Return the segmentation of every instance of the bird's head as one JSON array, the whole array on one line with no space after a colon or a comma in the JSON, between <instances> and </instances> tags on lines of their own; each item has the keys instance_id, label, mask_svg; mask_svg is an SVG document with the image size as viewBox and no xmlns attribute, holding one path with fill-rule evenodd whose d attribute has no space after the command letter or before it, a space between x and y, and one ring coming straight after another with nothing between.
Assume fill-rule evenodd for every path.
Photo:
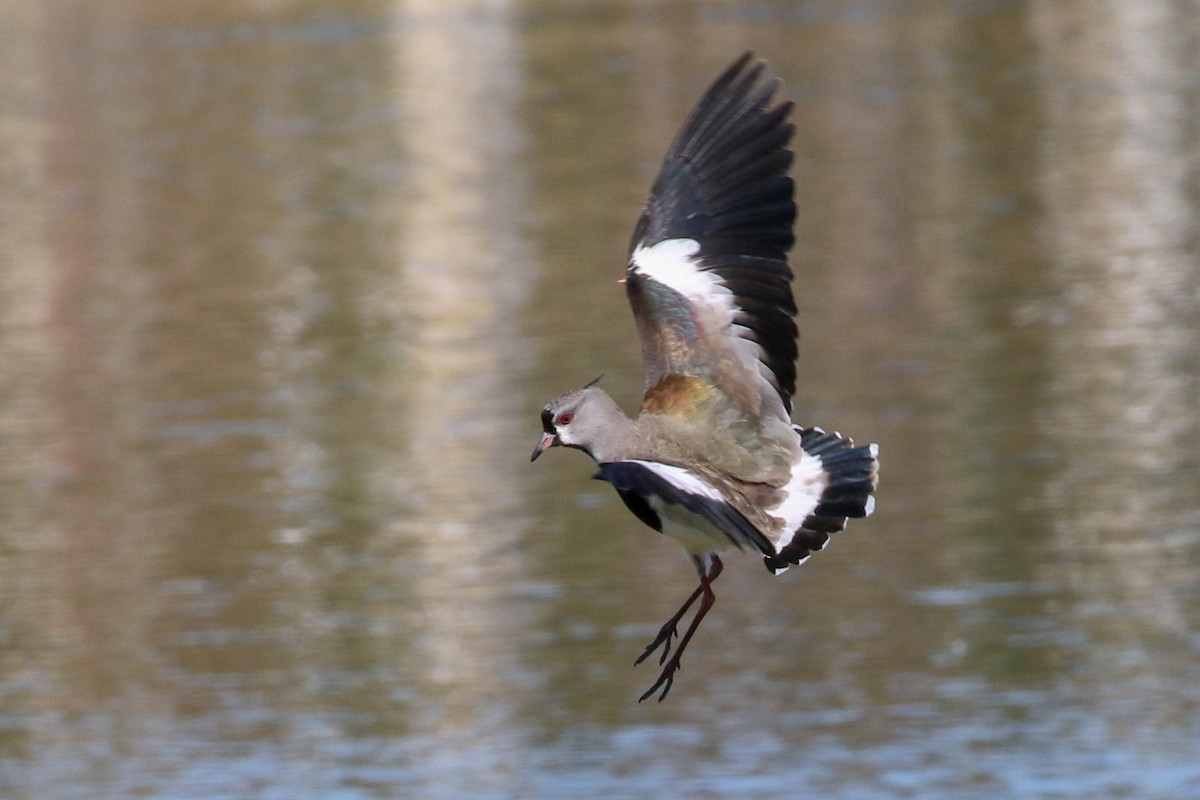
<instances>
[{"instance_id":1,"label":"bird's head","mask_svg":"<svg viewBox=\"0 0 1200 800\"><path fill-rule=\"evenodd\" d=\"M556 397L546 404L541 413L543 434L531 457L531 461L535 460L547 449L557 446L575 447L595 456L595 445L603 439L606 426L614 422L614 413L617 418L624 419L615 403L605 391L596 386L599 377L579 389L571 390Z\"/></svg>"}]
</instances>

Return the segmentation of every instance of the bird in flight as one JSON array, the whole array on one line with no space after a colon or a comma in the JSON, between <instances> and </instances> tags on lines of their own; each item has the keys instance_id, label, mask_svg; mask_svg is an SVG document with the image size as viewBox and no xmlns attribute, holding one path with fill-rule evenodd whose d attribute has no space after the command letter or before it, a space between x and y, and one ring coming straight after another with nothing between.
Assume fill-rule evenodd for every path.
<instances>
[{"instance_id":1,"label":"bird in flight","mask_svg":"<svg viewBox=\"0 0 1200 800\"><path fill-rule=\"evenodd\" d=\"M712 586L724 566L717 553L730 548L758 551L774 575L803 562L848 521L872 513L877 482L877 445L855 447L849 437L791 423L791 410L796 381L797 332L787 253L794 243L794 185L789 175L792 102L774 102L779 80L764 77L765 64L747 52L726 69L700 99L669 149L633 233L623 283L635 318L643 357L645 391L637 417L630 419L595 381L550 400L541 412L543 434L530 460L557 445L583 450L600 465L595 477L613 485L628 509L646 525L679 541L695 566L700 584L636 659L638 665L661 648L659 676L638 702L658 693L660 703L670 691L683 653L716 598ZM701 604L673 651L681 621L698 599Z\"/></svg>"}]
</instances>

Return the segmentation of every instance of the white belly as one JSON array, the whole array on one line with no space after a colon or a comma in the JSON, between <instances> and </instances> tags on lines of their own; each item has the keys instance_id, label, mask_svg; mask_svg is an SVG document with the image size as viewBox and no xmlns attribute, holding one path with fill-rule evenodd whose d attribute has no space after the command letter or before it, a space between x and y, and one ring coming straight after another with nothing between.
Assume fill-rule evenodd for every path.
<instances>
[{"instance_id":1,"label":"white belly","mask_svg":"<svg viewBox=\"0 0 1200 800\"><path fill-rule=\"evenodd\" d=\"M727 550L734 546L733 540L701 516L688 511L681 506L666 503L657 497L650 497L649 502L662 521L663 533L677 540L690 555L697 556L710 552Z\"/></svg>"}]
</instances>

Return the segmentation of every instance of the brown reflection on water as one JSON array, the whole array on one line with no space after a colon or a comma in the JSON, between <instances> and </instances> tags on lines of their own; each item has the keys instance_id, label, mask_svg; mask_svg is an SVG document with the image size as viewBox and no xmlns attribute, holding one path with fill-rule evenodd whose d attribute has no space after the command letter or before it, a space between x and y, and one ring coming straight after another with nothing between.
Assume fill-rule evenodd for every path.
<instances>
[{"instance_id":1,"label":"brown reflection on water","mask_svg":"<svg viewBox=\"0 0 1200 800\"><path fill-rule=\"evenodd\" d=\"M6 295L5 371L15 393L4 409L6 427L21 433L6 494L5 622L8 627L7 706L29 722L11 729L8 748L29 761L22 784L31 791L81 775L89 766L74 747L105 753L89 772L94 788L111 784L126 765L114 752L152 753L159 730L185 731L191 719L204 731L219 716L217 742L291 738L289 713L303 706L296 694L334 649L310 646L328 616L321 589L337 570L303 570L290 545L331 527L334 516L352 515L321 441L332 422L353 414L366 366L356 331L311 343L312 330L360 320L337 307L349 293L340 274L325 271L323 248L360 241L338 210L371 182L337 161L336 142L351 140L364 161L377 141L347 135L356 119L335 122L346 88L380 95L380 73L357 71L335 86L329 74L296 71L298 49L268 35L260 20L213 15L206 26L125 4L112 14L64 3L29 19L28 104L6 105L10 117L26 113L30 196L6 190L6 203L18 206L28 242L5 236L6 263L21 265L5 274L20 290ZM338 28L283 17L273 21L295 36L340 36ZM331 49L320 69L335 72L363 52ZM302 142L315 116L327 138ZM360 251L339 249L338 257L354 263Z\"/></svg>"},{"instance_id":2,"label":"brown reflection on water","mask_svg":"<svg viewBox=\"0 0 1200 800\"><path fill-rule=\"evenodd\" d=\"M1155 660L1168 675L1191 673L1190 639L1195 629L1197 494L1200 489L1200 405L1200 272L1197 267L1196 109L1200 63L1189 15L1168 6L1128 3L1096 17L1083 8L1059 14L1036 14L1032 21L1044 70L1062 76L1044 96L1047 125L1039 143L1040 183L1046 205L1051 295L1025 307L1023 321L1048 332L1051 373L1040 431L1062 457L1062 466L1044 488L1054 515L1055 545L1075 600L1073 614L1094 644L1092 669L1108 677L1097 686L1112 724L1153 750L1150 720L1178 722L1197 708L1160 694L1134 719L1127 719L1126 683L1145 680L1141 665Z\"/></svg>"},{"instance_id":3,"label":"brown reflection on water","mask_svg":"<svg viewBox=\"0 0 1200 800\"><path fill-rule=\"evenodd\" d=\"M304 210L288 209L272 176L276 114L287 114L295 95L262 79L295 54L254 47L221 49L183 20L143 16L127 5L112 15L68 4L50 6L36 28L43 128L37 159L44 193L30 223L46 244L45 258L28 266L50 285L44 302L31 308L30 336L38 335L39 370L16 376L42 402L41 446L54 456L49 473L25 479L40 503L35 526L11 531L24 554L8 565L31 582L11 606L37 688L24 696L35 719L65 715L66 724L33 727L30 746L54 751L86 731L86 720L113 713L120 721L112 748L137 748L145 731L171 720L207 716L227 702L231 686L282 702L295 677L285 669L304 648L275 601L288 580L273 564L277 532L285 528L291 421L283 410L292 377L272 359L288 343L289 289L305 276L293 259L305 233ZM226 730L231 738L261 736L274 725L232 720Z\"/></svg>"},{"instance_id":4,"label":"brown reflection on water","mask_svg":"<svg viewBox=\"0 0 1200 800\"><path fill-rule=\"evenodd\" d=\"M404 333L396 342L395 365L384 386L398 410L397 471L407 477L401 491L411 495L409 512L388 526L398 540L415 544L410 556L421 568L409 572L405 663L419 693L441 701L422 705L423 723L436 733L490 739L501 733L480 713L493 698L509 692L516 668L516 644L531 621L505 601L511 589L529 574L517 537L528 525L515 472L525 459L510 447L510 436L529 430L506 421L528 419L528 412L505 402L522 373L512 357L528 348L519 334L519 320L532 274L520 233L526 192L516 168L523 144L515 118L521 74L517 63L511 10L483 3L445 4L431 0L417 0L405 6L395 30L393 79L404 111L401 146L410 170L392 208L398 216L397 279L387 290Z\"/></svg>"}]
</instances>

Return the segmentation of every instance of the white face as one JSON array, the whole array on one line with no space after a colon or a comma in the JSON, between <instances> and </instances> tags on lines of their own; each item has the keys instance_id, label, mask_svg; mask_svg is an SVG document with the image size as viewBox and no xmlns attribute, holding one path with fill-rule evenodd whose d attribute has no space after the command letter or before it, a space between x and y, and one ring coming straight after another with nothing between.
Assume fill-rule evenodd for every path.
<instances>
[{"instance_id":1,"label":"white face","mask_svg":"<svg viewBox=\"0 0 1200 800\"><path fill-rule=\"evenodd\" d=\"M560 411L554 418L553 422L559 443L563 445L577 445L581 443L572 436L571 426L575 419L575 412L571 410Z\"/></svg>"}]
</instances>

